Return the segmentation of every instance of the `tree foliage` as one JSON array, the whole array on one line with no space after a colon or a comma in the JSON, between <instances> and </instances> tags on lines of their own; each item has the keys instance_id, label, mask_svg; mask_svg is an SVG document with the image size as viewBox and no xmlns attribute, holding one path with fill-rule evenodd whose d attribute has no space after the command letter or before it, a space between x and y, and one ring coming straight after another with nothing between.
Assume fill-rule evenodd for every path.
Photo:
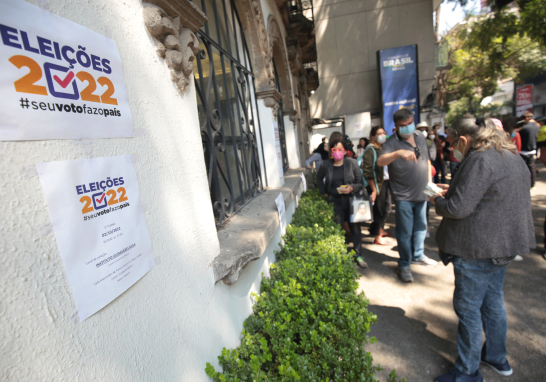
<instances>
[{"instance_id":1,"label":"tree foliage","mask_svg":"<svg viewBox=\"0 0 546 382\"><path fill-rule=\"evenodd\" d=\"M438 76L439 104L443 106L453 100L483 98L492 95L497 89L497 85L500 80L509 79L517 80L534 75L546 69L546 45L542 45L534 39L527 35L522 29L523 17L505 8L496 12L467 18L466 22L457 26L441 41L448 46L448 69L441 71ZM541 2L546 8L546 0L533 0L529 2Z\"/></svg>"},{"instance_id":2,"label":"tree foliage","mask_svg":"<svg viewBox=\"0 0 546 382\"><path fill-rule=\"evenodd\" d=\"M446 116L446 123L450 125L457 120L461 118L469 112L477 116L484 117L492 117L502 119L502 109L506 107L512 106L512 102L510 101L502 103L490 103L486 105L481 105L482 97L475 96L471 98L464 97L449 104L449 109Z\"/></svg>"}]
</instances>

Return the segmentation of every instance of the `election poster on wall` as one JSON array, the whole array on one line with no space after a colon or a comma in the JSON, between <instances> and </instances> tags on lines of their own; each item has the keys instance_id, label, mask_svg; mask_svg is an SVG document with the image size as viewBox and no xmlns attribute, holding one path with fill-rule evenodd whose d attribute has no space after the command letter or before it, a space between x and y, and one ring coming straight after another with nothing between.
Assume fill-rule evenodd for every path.
<instances>
[{"instance_id":1,"label":"election poster on wall","mask_svg":"<svg viewBox=\"0 0 546 382\"><path fill-rule=\"evenodd\" d=\"M274 133L275 149L276 153L279 172L279 178L283 178L284 174L283 169L283 164L281 150L280 138L280 134L278 125L276 121L273 121L273 129Z\"/></svg>"},{"instance_id":2,"label":"election poster on wall","mask_svg":"<svg viewBox=\"0 0 546 382\"><path fill-rule=\"evenodd\" d=\"M114 41L95 32L21 0L1 0L0 5L0 100L0 141L28 140L134 137L132 119L127 99L119 51Z\"/></svg>"},{"instance_id":3,"label":"election poster on wall","mask_svg":"<svg viewBox=\"0 0 546 382\"><path fill-rule=\"evenodd\" d=\"M392 134L394 127L393 116L396 111L402 108L407 108L413 112L415 125L419 122L419 86L418 63L418 56L417 45L410 45L401 47L382 50L377 51L381 90L383 120L387 134Z\"/></svg>"},{"instance_id":4,"label":"election poster on wall","mask_svg":"<svg viewBox=\"0 0 546 382\"><path fill-rule=\"evenodd\" d=\"M532 98L533 92L533 84L528 84L530 85L518 86L516 93L516 116L520 116L526 112L533 112L533 102Z\"/></svg>"},{"instance_id":5,"label":"election poster on wall","mask_svg":"<svg viewBox=\"0 0 546 382\"><path fill-rule=\"evenodd\" d=\"M131 156L110 157L42 163L36 166L45 195L54 233L74 298L80 320L83 321L104 307L124 292L146 274L154 265L151 242L144 218L135 171Z\"/></svg>"}]
</instances>

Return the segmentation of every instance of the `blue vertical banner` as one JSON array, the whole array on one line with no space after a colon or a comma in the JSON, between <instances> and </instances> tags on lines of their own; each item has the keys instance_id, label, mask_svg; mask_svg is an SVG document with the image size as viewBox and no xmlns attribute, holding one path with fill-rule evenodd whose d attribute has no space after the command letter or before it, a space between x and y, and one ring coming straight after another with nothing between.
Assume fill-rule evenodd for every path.
<instances>
[{"instance_id":1,"label":"blue vertical banner","mask_svg":"<svg viewBox=\"0 0 546 382\"><path fill-rule=\"evenodd\" d=\"M393 115L396 111L402 108L406 108L412 111L415 116L415 123L419 123L419 89L418 58L417 45L409 45L407 46L381 50L377 52L380 79L382 103L383 120L385 129L388 135L392 134L394 128Z\"/></svg>"}]
</instances>

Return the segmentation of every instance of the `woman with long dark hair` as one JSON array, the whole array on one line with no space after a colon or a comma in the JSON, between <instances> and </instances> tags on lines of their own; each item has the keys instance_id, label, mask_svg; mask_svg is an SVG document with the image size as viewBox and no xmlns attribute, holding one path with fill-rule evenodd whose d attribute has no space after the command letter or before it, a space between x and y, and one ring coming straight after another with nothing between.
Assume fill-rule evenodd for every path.
<instances>
[{"instance_id":1,"label":"woman with long dark hair","mask_svg":"<svg viewBox=\"0 0 546 382\"><path fill-rule=\"evenodd\" d=\"M391 210L391 199L388 176L385 180L385 171L384 166L377 166L377 159L381 154L382 147L386 140L387 135L382 126L374 126L370 132L370 144L364 153L362 164L364 176L368 183L368 191L370 196L370 200L373 204L373 221L370 227L370 233L374 238L374 244L387 245L381 240L382 236L391 236L383 229Z\"/></svg>"},{"instance_id":2,"label":"woman with long dark hair","mask_svg":"<svg viewBox=\"0 0 546 382\"><path fill-rule=\"evenodd\" d=\"M507 320L503 297L503 285L506 265L518 255L526 255L536 246L529 188L530 175L514 144L506 134L491 123L472 117L464 117L452 125L448 130L449 139L452 143L454 155L461 163L449 186L441 185L443 192L430 198L435 205L437 214L443 218L435 237L444 265L453 262L455 277L453 305L459 320L457 340L458 357L452 370L436 379L437 382L483 382L479 369L480 363L487 365L503 376L511 375L513 371L506 358L507 352L506 346ZM482 346L483 331L487 340Z\"/></svg>"},{"instance_id":3,"label":"woman with long dark hair","mask_svg":"<svg viewBox=\"0 0 546 382\"><path fill-rule=\"evenodd\" d=\"M330 136L329 143L332 159L324 160L316 175L318 190L327 197L329 202L333 203L336 220L342 227L345 223L349 224L353 246L355 253L355 260L360 267L366 268L367 264L362 257L362 242L361 227L360 223L350 223L351 207L351 197L360 192L363 188L362 176L357 161L352 158L346 157L345 140L340 132L335 132Z\"/></svg>"}]
</instances>

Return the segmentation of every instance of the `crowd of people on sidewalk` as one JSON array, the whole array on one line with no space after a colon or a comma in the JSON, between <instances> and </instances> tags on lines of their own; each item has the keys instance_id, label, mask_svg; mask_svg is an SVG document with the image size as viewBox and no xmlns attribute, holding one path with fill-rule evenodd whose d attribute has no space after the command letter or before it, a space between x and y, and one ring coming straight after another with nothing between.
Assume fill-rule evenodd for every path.
<instances>
[{"instance_id":1,"label":"crowd of people on sidewalk","mask_svg":"<svg viewBox=\"0 0 546 382\"><path fill-rule=\"evenodd\" d=\"M457 343L459 355L451 371L436 378L436 382L481 382L480 363L486 364L502 375L512 375L512 370L507 360L506 340L507 322L502 290L506 265L528 254L536 246L530 192L536 181L535 161L537 150L541 151L540 159L546 166L546 129L544 119L534 120L532 114L526 113L520 119L510 118L503 121L491 118L485 119L467 115L446 128L446 134L440 134L438 125L431 127L424 123L415 124L412 111L402 108L393 114L394 130L389 136L382 126L373 127L367 140L361 138L355 153L348 137L336 131L317 148L307 163L309 169L314 162L317 167L316 180L319 191L333 204L336 221L346 230L348 242L352 242L355 261L361 268L367 268L362 249L362 221L354 218L371 206L372 213L368 217L370 234L375 245L388 245L384 238L393 235L384 229L394 201L395 235L399 255L397 276L404 284L413 282L411 265L434 267L439 263L425 255L425 239L428 235L428 210L433 207L442 220L435 237L441 262L446 265L453 263L455 278L454 308L459 320ZM449 163L450 181L447 185L447 163ZM487 340L482 344L483 331ZM546 219L544 226L546 238Z\"/></svg>"}]
</instances>

